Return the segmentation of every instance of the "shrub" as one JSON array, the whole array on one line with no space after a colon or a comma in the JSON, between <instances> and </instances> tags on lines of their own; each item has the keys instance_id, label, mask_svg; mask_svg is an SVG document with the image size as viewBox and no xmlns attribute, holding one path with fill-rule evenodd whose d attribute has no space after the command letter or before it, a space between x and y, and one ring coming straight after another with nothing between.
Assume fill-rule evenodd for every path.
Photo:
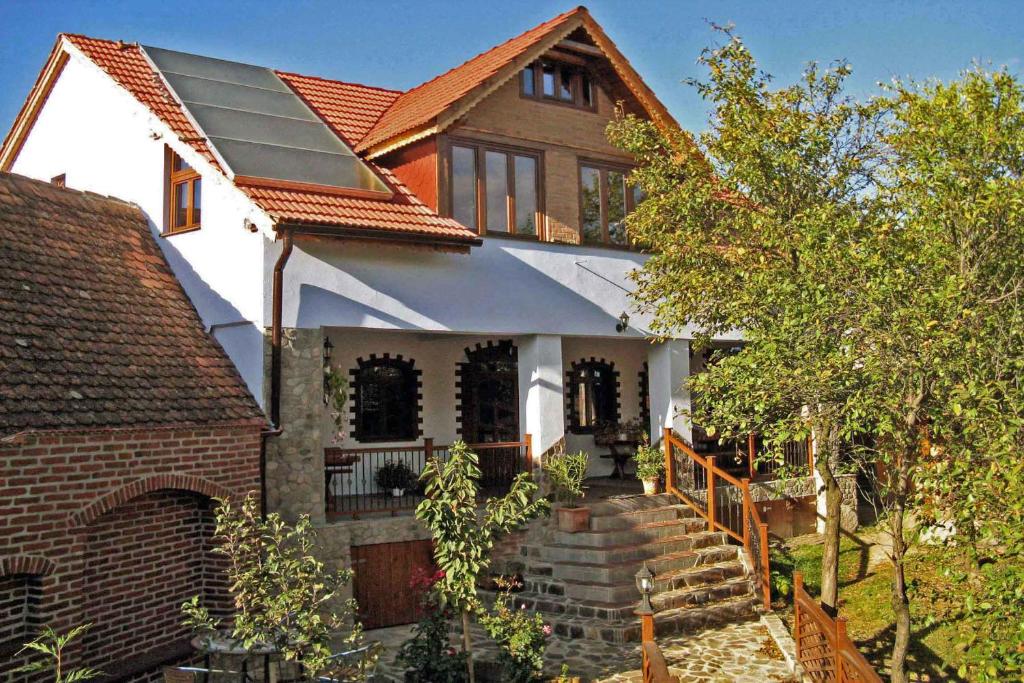
<instances>
[{"instance_id":1,"label":"shrub","mask_svg":"<svg viewBox=\"0 0 1024 683\"><path fill-rule=\"evenodd\" d=\"M34 640L26 644L17 654L32 652L45 657L15 669L12 673L44 673L53 678L54 683L78 683L103 675L100 671L91 668L67 669L64 664L66 657L65 651L71 642L87 631L91 625L87 624L72 628L68 633L59 634L49 627L45 627Z\"/></svg>"},{"instance_id":2,"label":"shrub","mask_svg":"<svg viewBox=\"0 0 1024 683\"><path fill-rule=\"evenodd\" d=\"M649 441L649 438L645 432L641 443L637 448L634 458L636 465L636 470L637 478L641 480L658 479L664 474L664 456L660 449L651 445Z\"/></svg>"},{"instance_id":3,"label":"shrub","mask_svg":"<svg viewBox=\"0 0 1024 683\"><path fill-rule=\"evenodd\" d=\"M545 624L540 614L524 609L514 609L512 593L514 582L500 580L499 585L504 589L498 596L491 611L480 615L479 621L488 634L499 646L498 663L502 671L502 680L511 683L533 683L544 680L542 676L543 660L548 638L551 633L551 627Z\"/></svg>"},{"instance_id":4,"label":"shrub","mask_svg":"<svg viewBox=\"0 0 1024 683\"><path fill-rule=\"evenodd\" d=\"M377 470L375 477L378 487L386 491L394 489L400 489L404 490L409 489L415 484L417 477L410 467L403 462L399 461L388 461Z\"/></svg>"},{"instance_id":5,"label":"shrub","mask_svg":"<svg viewBox=\"0 0 1024 683\"><path fill-rule=\"evenodd\" d=\"M396 660L408 669L412 680L425 683L462 683L468 680L466 654L452 647L449 640L450 628L449 624L454 615L454 610L444 606L434 585L445 576L440 570L432 575L418 569L410 581L410 589L420 593L419 603L424 615L414 628L412 637L402 644Z\"/></svg>"},{"instance_id":6,"label":"shrub","mask_svg":"<svg viewBox=\"0 0 1024 683\"><path fill-rule=\"evenodd\" d=\"M565 503L567 507L576 507L576 501L584 495L583 484L586 474L589 457L587 453L581 451L574 454L559 454L553 455L543 464L543 470L548 477L554 489L556 500Z\"/></svg>"}]
</instances>

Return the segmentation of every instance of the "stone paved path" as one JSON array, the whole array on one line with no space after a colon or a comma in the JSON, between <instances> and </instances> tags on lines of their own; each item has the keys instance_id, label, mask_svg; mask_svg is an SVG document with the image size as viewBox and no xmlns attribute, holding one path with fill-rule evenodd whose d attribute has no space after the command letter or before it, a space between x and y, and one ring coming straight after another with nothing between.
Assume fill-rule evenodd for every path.
<instances>
[{"instance_id":1,"label":"stone paved path","mask_svg":"<svg viewBox=\"0 0 1024 683\"><path fill-rule=\"evenodd\" d=\"M763 683L795 680L764 627L756 620L708 630L698 634L661 638L659 642L672 672L681 682L736 683ZM552 675L557 675L563 662L568 663L571 674L593 683L632 683L641 681L639 644L618 645L586 640L570 640L553 637L548 645L546 670ZM394 661L399 644L409 637L411 626L367 631L367 639L380 641L385 648L375 681L382 682L402 681L402 671ZM488 651L493 658L493 644L479 642L479 657L488 658Z\"/></svg>"}]
</instances>

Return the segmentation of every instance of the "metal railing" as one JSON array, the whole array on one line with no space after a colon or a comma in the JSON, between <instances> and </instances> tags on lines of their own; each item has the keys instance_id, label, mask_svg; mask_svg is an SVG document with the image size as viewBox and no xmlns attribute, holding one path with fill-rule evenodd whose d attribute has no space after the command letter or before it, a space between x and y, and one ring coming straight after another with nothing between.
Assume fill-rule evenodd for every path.
<instances>
[{"instance_id":1,"label":"metal railing","mask_svg":"<svg viewBox=\"0 0 1024 683\"><path fill-rule=\"evenodd\" d=\"M803 668L805 676L808 680L841 683L878 683L882 680L846 634L846 620L842 618L832 619L804 589L803 577L800 572L794 572L794 625L793 634L795 639L797 659Z\"/></svg>"},{"instance_id":2,"label":"metal railing","mask_svg":"<svg viewBox=\"0 0 1024 683\"><path fill-rule=\"evenodd\" d=\"M670 430L664 429L662 444L665 458L666 490L693 509L706 520L711 531L721 531L743 545L761 588L764 608L771 609L770 570L768 552L768 528L761 518L751 497L748 478L738 479L715 465L715 456L701 457Z\"/></svg>"},{"instance_id":3,"label":"metal railing","mask_svg":"<svg viewBox=\"0 0 1024 683\"><path fill-rule=\"evenodd\" d=\"M324 448L324 468L325 510L328 518L353 517L368 513L389 513L393 515L416 507L423 498L423 485L419 477L430 458L447 459L450 449L449 445L435 445L432 438L426 438L422 444L376 448ZM482 499L504 493L518 474L529 470L532 461L531 436L526 434L523 441L473 444L467 446L478 455L481 474L479 485ZM378 472L387 465L406 474L405 487L398 491L383 488L378 480Z\"/></svg>"}]
</instances>

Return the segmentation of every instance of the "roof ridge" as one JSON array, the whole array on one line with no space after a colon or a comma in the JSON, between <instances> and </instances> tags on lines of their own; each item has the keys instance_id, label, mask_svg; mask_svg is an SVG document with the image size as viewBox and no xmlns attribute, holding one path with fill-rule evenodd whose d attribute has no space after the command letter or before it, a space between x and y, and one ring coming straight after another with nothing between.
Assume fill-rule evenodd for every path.
<instances>
[{"instance_id":1,"label":"roof ridge","mask_svg":"<svg viewBox=\"0 0 1024 683\"><path fill-rule=\"evenodd\" d=\"M467 59L461 63L404 92L402 96L411 94L478 59L505 46L513 41L521 39L522 37L547 25L560 23L578 12L587 12L586 6L581 5L562 13L553 18L536 25L494 46Z\"/></svg>"},{"instance_id":2,"label":"roof ridge","mask_svg":"<svg viewBox=\"0 0 1024 683\"><path fill-rule=\"evenodd\" d=\"M142 210L138 204L113 195L108 195L88 190L84 190L56 184L19 173L7 171L0 171L0 179L5 179L11 182L24 182L58 193L64 193L77 195L89 199L107 202L115 202L128 208Z\"/></svg>"},{"instance_id":3,"label":"roof ridge","mask_svg":"<svg viewBox=\"0 0 1024 683\"><path fill-rule=\"evenodd\" d=\"M320 76L280 70L276 69L271 69L276 74L280 76L294 77L310 79L325 82L343 85L355 86L390 93L404 94L406 91L398 89L386 88L382 86L369 85L364 83L359 83L352 81L347 81Z\"/></svg>"}]
</instances>

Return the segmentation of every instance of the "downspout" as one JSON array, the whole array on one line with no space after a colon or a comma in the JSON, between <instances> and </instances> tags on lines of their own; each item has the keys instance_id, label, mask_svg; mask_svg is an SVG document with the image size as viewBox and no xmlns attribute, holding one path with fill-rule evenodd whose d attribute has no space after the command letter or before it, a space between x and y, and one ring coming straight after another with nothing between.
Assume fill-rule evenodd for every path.
<instances>
[{"instance_id":1,"label":"downspout","mask_svg":"<svg viewBox=\"0 0 1024 683\"><path fill-rule=\"evenodd\" d=\"M291 230L285 227L282 231L283 248L274 266L272 286L272 308L270 400L270 413L271 429L261 433L260 470L261 515L265 520L267 513L266 472L266 443L269 438L282 435L283 430L280 424L281 360L283 279L284 269L292 252L293 242Z\"/></svg>"}]
</instances>

